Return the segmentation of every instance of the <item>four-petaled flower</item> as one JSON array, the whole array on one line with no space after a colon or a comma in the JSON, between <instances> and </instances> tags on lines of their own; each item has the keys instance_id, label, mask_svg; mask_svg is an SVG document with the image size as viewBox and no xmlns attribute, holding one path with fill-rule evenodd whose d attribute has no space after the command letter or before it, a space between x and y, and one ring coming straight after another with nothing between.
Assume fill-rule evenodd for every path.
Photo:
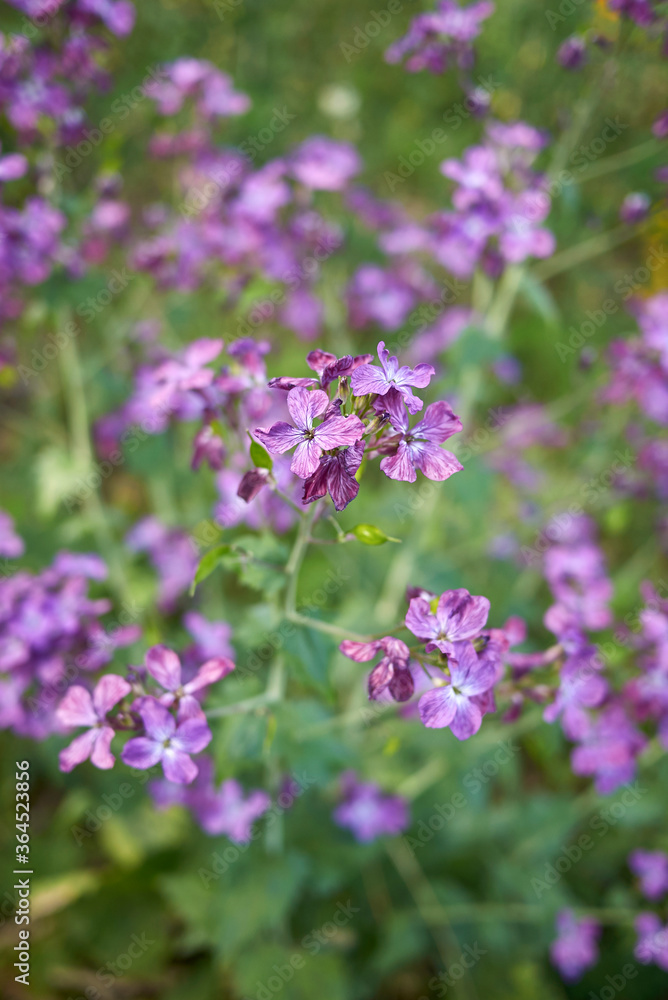
<instances>
[{"instance_id":1,"label":"four-petaled flower","mask_svg":"<svg viewBox=\"0 0 668 1000\"><path fill-rule=\"evenodd\" d=\"M461 588L443 593L439 599L435 613L432 612L430 602L423 597L416 597L411 600L405 621L406 627L419 638L428 642L426 649L429 653L436 648L443 653L451 655L454 651L453 643L474 639L481 631L486 623L490 607L489 599L481 596L473 596L465 589Z\"/></svg>"},{"instance_id":2,"label":"four-petaled flower","mask_svg":"<svg viewBox=\"0 0 668 1000\"><path fill-rule=\"evenodd\" d=\"M100 679L91 695L88 690L79 685L72 686L61 701L56 711L56 717L61 724L68 727L83 726L89 727L87 731L75 738L73 742L60 753L59 758L60 769L65 772L69 772L77 765L90 757L92 764L101 769L109 769L113 767L115 760L109 749L115 731L107 720L107 713L124 697L132 690L130 684L118 675L108 674Z\"/></svg>"},{"instance_id":3,"label":"four-petaled flower","mask_svg":"<svg viewBox=\"0 0 668 1000\"><path fill-rule=\"evenodd\" d=\"M387 412L392 425L399 433L399 438L391 438L381 450L392 448L392 452L380 461L380 469L391 479L412 482L416 481L418 468L428 478L434 481L443 481L464 468L452 453L439 447L448 438L462 430L462 424L447 402L439 401L431 404L426 408L423 419L410 431L408 414L403 404L403 398L397 389L392 388L387 394L376 402L376 410Z\"/></svg>"},{"instance_id":4,"label":"four-petaled flower","mask_svg":"<svg viewBox=\"0 0 668 1000\"><path fill-rule=\"evenodd\" d=\"M188 784L194 780L199 769L189 755L203 750L213 737L203 716L186 719L178 725L167 709L152 697L145 697L140 700L139 712L147 735L131 739L124 747L121 756L124 763L134 768L147 769L161 762L165 776L168 780L181 784Z\"/></svg>"},{"instance_id":5,"label":"four-petaled flower","mask_svg":"<svg viewBox=\"0 0 668 1000\"><path fill-rule=\"evenodd\" d=\"M330 405L328 395L321 390L309 391L301 386L290 390L287 397L287 406L296 426L280 421L274 424L267 430L259 428L254 431L256 438L273 454L281 454L296 446L290 470L304 480L316 472L322 452L341 446L352 445L361 438L364 432L364 425L357 415L344 416L336 415L328 416L319 426L314 426L314 420L323 415Z\"/></svg>"},{"instance_id":6,"label":"four-petaled flower","mask_svg":"<svg viewBox=\"0 0 668 1000\"><path fill-rule=\"evenodd\" d=\"M412 394L411 387L425 388L436 371L430 364L419 363L414 370L407 366L399 367L398 359L394 356L391 357L382 340L378 345L378 355L382 368L369 364L364 364L354 369L350 377L352 390L356 397L372 393L384 396L394 387L400 392L410 413L414 414L423 408L423 401Z\"/></svg>"},{"instance_id":7,"label":"four-petaled flower","mask_svg":"<svg viewBox=\"0 0 668 1000\"><path fill-rule=\"evenodd\" d=\"M235 667L234 663L226 657L215 657L204 663L190 681L183 683L181 676L181 663L176 653L162 645L157 645L148 650L145 657L145 667L166 693L159 698L160 703L168 707L178 706L178 720L204 715L195 693L228 675Z\"/></svg>"},{"instance_id":8,"label":"four-petaled flower","mask_svg":"<svg viewBox=\"0 0 668 1000\"><path fill-rule=\"evenodd\" d=\"M496 677L495 665L491 662L478 657L471 642L459 642L454 644L454 653L449 659L450 682L425 693L420 699L418 708L422 722L427 728L443 728L449 726L454 735L460 740L468 739L480 729L483 714L479 700L494 684Z\"/></svg>"}]
</instances>

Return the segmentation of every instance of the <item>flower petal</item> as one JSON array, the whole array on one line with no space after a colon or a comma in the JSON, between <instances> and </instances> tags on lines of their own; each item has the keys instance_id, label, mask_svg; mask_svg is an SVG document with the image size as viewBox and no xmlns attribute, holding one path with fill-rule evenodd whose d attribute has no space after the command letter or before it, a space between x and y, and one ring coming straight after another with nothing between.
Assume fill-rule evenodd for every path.
<instances>
[{"instance_id":1,"label":"flower petal","mask_svg":"<svg viewBox=\"0 0 668 1000\"><path fill-rule=\"evenodd\" d=\"M173 747L167 747L162 758L163 769L165 776L168 780L178 784L190 784L197 776L198 772L198 768L194 761L184 752Z\"/></svg>"},{"instance_id":2,"label":"flower petal","mask_svg":"<svg viewBox=\"0 0 668 1000\"><path fill-rule=\"evenodd\" d=\"M174 734L176 727L175 720L165 707L152 697L143 697L139 709L139 713L144 723L147 735L154 740L161 742L171 738Z\"/></svg>"},{"instance_id":3,"label":"flower petal","mask_svg":"<svg viewBox=\"0 0 668 1000\"><path fill-rule=\"evenodd\" d=\"M147 769L158 763L162 758L165 748L162 743L145 737L138 737L132 739L126 744L121 753L121 758L124 763L131 767L142 769Z\"/></svg>"},{"instance_id":4,"label":"flower petal","mask_svg":"<svg viewBox=\"0 0 668 1000\"><path fill-rule=\"evenodd\" d=\"M303 440L296 449L290 467L291 471L300 478L306 479L315 473L318 468L320 456L323 451L315 439Z\"/></svg>"},{"instance_id":5,"label":"flower petal","mask_svg":"<svg viewBox=\"0 0 668 1000\"><path fill-rule=\"evenodd\" d=\"M181 664L177 654L163 645L157 645L148 650L145 657L145 666L153 678L167 691L174 691L181 685Z\"/></svg>"},{"instance_id":6,"label":"flower petal","mask_svg":"<svg viewBox=\"0 0 668 1000\"><path fill-rule=\"evenodd\" d=\"M427 692L421 697L418 705L420 717L424 725L429 728L443 728L449 725L455 716L457 709L456 697L451 686L437 688Z\"/></svg>"},{"instance_id":7,"label":"flower petal","mask_svg":"<svg viewBox=\"0 0 668 1000\"><path fill-rule=\"evenodd\" d=\"M295 387L288 392L287 401L288 409L295 425L303 431L311 429L315 418L323 413L329 404L329 397L321 390L310 391L302 387Z\"/></svg>"},{"instance_id":8,"label":"flower petal","mask_svg":"<svg viewBox=\"0 0 668 1000\"><path fill-rule=\"evenodd\" d=\"M324 421L314 432L317 443L324 450L329 450L336 447L355 444L364 434L364 425L357 415L348 416L333 416Z\"/></svg>"},{"instance_id":9,"label":"flower petal","mask_svg":"<svg viewBox=\"0 0 668 1000\"><path fill-rule=\"evenodd\" d=\"M231 673L235 668L235 664L229 659L225 657L216 657L205 662L199 669L195 677L183 687L184 692L190 694L214 683Z\"/></svg>"},{"instance_id":10,"label":"flower petal","mask_svg":"<svg viewBox=\"0 0 668 1000\"><path fill-rule=\"evenodd\" d=\"M401 441L398 446L396 453L383 458L380 463L380 468L389 479L400 481L415 482L417 478L417 474L412 459L410 446L405 441Z\"/></svg>"},{"instance_id":11,"label":"flower petal","mask_svg":"<svg viewBox=\"0 0 668 1000\"><path fill-rule=\"evenodd\" d=\"M411 453L411 459L415 466L430 480L439 482L444 481L457 472L464 468L457 458L452 453L429 442L413 442L408 446Z\"/></svg>"},{"instance_id":12,"label":"flower petal","mask_svg":"<svg viewBox=\"0 0 668 1000\"><path fill-rule=\"evenodd\" d=\"M435 615L431 613L429 602L423 598L419 597L411 598L408 611L405 618L406 627L418 638L426 640L431 639L437 636L439 632L439 626Z\"/></svg>"},{"instance_id":13,"label":"flower petal","mask_svg":"<svg viewBox=\"0 0 668 1000\"><path fill-rule=\"evenodd\" d=\"M454 414L449 404L445 401L438 401L431 404L426 408L423 418L413 429L412 436L437 443L442 443L454 434L462 430L461 420Z\"/></svg>"},{"instance_id":14,"label":"flower petal","mask_svg":"<svg viewBox=\"0 0 668 1000\"><path fill-rule=\"evenodd\" d=\"M450 729L458 740L465 740L477 733L480 728L482 720L482 714L479 707L471 700L464 696L456 696L456 712L450 724Z\"/></svg>"},{"instance_id":15,"label":"flower petal","mask_svg":"<svg viewBox=\"0 0 668 1000\"><path fill-rule=\"evenodd\" d=\"M95 737L90 760L92 764L98 768L106 770L110 769L114 766L115 760L114 756L110 753L110 746L115 733L111 726L105 726L93 730Z\"/></svg>"},{"instance_id":16,"label":"flower petal","mask_svg":"<svg viewBox=\"0 0 668 1000\"><path fill-rule=\"evenodd\" d=\"M378 640L366 643L349 640L343 640L339 646L339 650L346 656L356 662L366 662L372 659L381 647L381 640Z\"/></svg>"},{"instance_id":17,"label":"flower petal","mask_svg":"<svg viewBox=\"0 0 668 1000\"><path fill-rule=\"evenodd\" d=\"M300 443L304 438L303 432L284 421L278 421L267 430L256 428L253 432L256 439L272 454L282 454Z\"/></svg>"},{"instance_id":18,"label":"flower petal","mask_svg":"<svg viewBox=\"0 0 668 1000\"><path fill-rule=\"evenodd\" d=\"M103 718L117 703L131 691L131 685L123 678L114 674L107 674L100 679L93 693L93 704L99 718Z\"/></svg>"},{"instance_id":19,"label":"flower petal","mask_svg":"<svg viewBox=\"0 0 668 1000\"><path fill-rule=\"evenodd\" d=\"M73 685L66 693L56 710L56 717L61 724L68 727L83 726L93 726L99 721L93 705L93 701L88 690L79 685Z\"/></svg>"},{"instance_id":20,"label":"flower petal","mask_svg":"<svg viewBox=\"0 0 668 1000\"><path fill-rule=\"evenodd\" d=\"M187 753L197 753L204 749L212 739L212 735L205 718L201 717L190 718L179 725L171 742L172 747Z\"/></svg>"},{"instance_id":21,"label":"flower petal","mask_svg":"<svg viewBox=\"0 0 668 1000\"><path fill-rule=\"evenodd\" d=\"M384 373L381 369L373 365L366 364L358 367L351 373L350 382L353 395L360 396L370 393L375 393L380 395L384 395L390 390L391 386Z\"/></svg>"},{"instance_id":22,"label":"flower petal","mask_svg":"<svg viewBox=\"0 0 668 1000\"><path fill-rule=\"evenodd\" d=\"M90 729L77 737L65 748L59 753L59 767L61 771L68 773L76 766L81 763L89 757L94 746L96 738L96 729Z\"/></svg>"}]
</instances>

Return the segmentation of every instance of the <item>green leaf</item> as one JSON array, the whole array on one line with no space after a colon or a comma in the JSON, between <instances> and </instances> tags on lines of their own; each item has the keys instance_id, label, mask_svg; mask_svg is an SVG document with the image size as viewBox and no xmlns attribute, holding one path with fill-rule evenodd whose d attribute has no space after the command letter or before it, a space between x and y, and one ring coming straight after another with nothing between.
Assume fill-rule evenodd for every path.
<instances>
[{"instance_id":1,"label":"green leaf","mask_svg":"<svg viewBox=\"0 0 668 1000\"><path fill-rule=\"evenodd\" d=\"M361 542L366 545L374 546L383 544L388 541L399 543L400 539L395 538L388 536L380 529L374 525L366 524L358 524L352 530L352 534Z\"/></svg>"},{"instance_id":2,"label":"green leaf","mask_svg":"<svg viewBox=\"0 0 668 1000\"><path fill-rule=\"evenodd\" d=\"M256 468L271 470L273 466L273 461L271 457L264 447L260 445L257 441L251 439L250 452L250 458Z\"/></svg>"},{"instance_id":3,"label":"green leaf","mask_svg":"<svg viewBox=\"0 0 668 1000\"><path fill-rule=\"evenodd\" d=\"M215 547L204 554L199 563L190 590L190 595L194 594L197 585L209 576L219 564L222 558L232 552L231 545L224 544Z\"/></svg>"}]
</instances>

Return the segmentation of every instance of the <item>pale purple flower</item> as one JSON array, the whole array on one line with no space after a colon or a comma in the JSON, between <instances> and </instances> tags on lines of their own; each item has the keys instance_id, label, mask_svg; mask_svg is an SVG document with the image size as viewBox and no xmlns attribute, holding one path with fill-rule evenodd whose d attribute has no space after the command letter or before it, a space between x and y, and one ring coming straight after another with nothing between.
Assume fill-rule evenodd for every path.
<instances>
[{"instance_id":1,"label":"pale purple flower","mask_svg":"<svg viewBox=\"0 0 668 1000\"><path fill-rule=\"evenodd\" d=\"M581 742L573 751L571 760L574 773L580 775L594 775L595 788L599 794L606 795L632 780L636 770L636 758L646 745L647 740L628 718L623 703L613 703L604 709L596 720L592 722L587 733L581 738Z\"/></svg>"},{"instance_id":2,"label":"pale purple flower","mask_svg":"<svg viewBox=\"0 0 668 1000\"><path fill-rule=\"evenodd\" d=\"M66 748L59 753L59 762L60 770L67 772L90 757L92 764L101 769L111 769L116 760L110 752L110 745L116 730L107 722L107 715L115 705L131 691L131 687L125 679L113 674L106 674L99 680L91 696L87 689L79 685L71 686L56 710L56 718L64 727L87 726L87 731L79 736Z\"/></svg>"},{"instance_id":3,"label":"pale purple flower","mask_svg":"<svg viewBox=\"0 0 668 1000\"><path fill-rule=\"evenodd\" d=\"M144 725L146 735L131 739L123 749L121 757L128 766L140 769L149 769L161 761L165 777L170 781L180 784L188 784L197 777L198 767L189 755L202 751L211 740L211 732L203 716L188 718L178 724L166 708L152 697L141 698L138 711Z\"/></svg>"},{"instance_id":4,"label":"pale purple flower","mask_svg":"<svg viewBox=\"0 0 668 1000\"><path fill-rule=\"evenodd\" d=\"M449 438L462 430L462 424L447 402L439 401L431 404L426 408L422 420L409 430L409 419L402 394L393 387L387 394L376 401L375 408L377 412L387 412L392 427L398 432L398 436L392 436L381 444L381 451L385 456L380 463L381 470L391 479L410 482L416 482L418 468L427 478L435 481L443 481L464 468L454 455L439 446Z\"/></svg>"},{"instance_id":5,"label":"pale purple flower","mask_svg":"<svg viewBox=\"0 0 668 1000\"><path fill-rule=\"evenodd\" d=\"M593 646L587 646L580 649L566 660L561 669L559 685L554 702L544 710L543 717L546 722L552 723L561 715L563 732L570 740L578 740L586 736L589 729L589 717L586 710L599 706L603 701L608 691L607 681L597 672L600 662L597 649Z\"/></svg>"},{"instance_id":6,"label":"pale purple flower","mask_svg":"<svg viewBox=\"0 0 668 1000\"><path fill-rule=\"evenodd\" d=\"M0 556L7 558L17 558L21 556L25 550L25 545L22 539L15 531L12 517L4 511L0 510Z\"/></svg>"},{"instance_id":7,"label":"pale purple flower","mask_svg":"<svg viewBox=\"0 0 668 1000\"><path fill-rule=\"evenodd\" d=\"M359 782L353 771L343 773L341 778L343 797L343 801L334 812L334 820L340 826L350 829L359 842L368 843L384 835L394 836L405 830L410 822L406 800L398 796L385 796L379 786L374 783Z\"/></svg>"},{"instance_id":8,"label":"pale purple flower","mask_svg":"<svg viewBox=\"0 0 668 1000\"><path fill-rule=\"evenodd\" d=\"M626 195L619 209L619 216L621 221L628 225L635 225L643 221L648 216L651 205L651 201L649 196L642 192L633 192Z\"/></svg>"},{"instance_id":9,"label":"pale purple flower","mask_svg":"<svg viewBox=\"0 0 668 1000\"><path fill-rule=\"evenodd\" d=\"M200 667L192 678L185 683L182 679L182 670L180 660L176 653L162 645L156 645L147 651L145 658L145 666L150 675L156 680L166 693L160 697L160 703L169 708L177 706L179 720L198 716L203 717L201 706L195 694L225 677L234 670L235 666L233 662L225 657L217 656L208 660Z\"/></svg>"},{"instance_id":10,"label":"pale purple flower","mask_svg":"<svg viewBox=\"0 0 668 1000\"><path fill-rule=\"evenodd\" d=\"M359 396L374 393L384 397L393 387L402 395L409 412L414 414L423 408L423 401L413 395L411 387L426 388L435 372L434 366L427 364L419 364L413 369L407 366L400 367L397 358L390 355L382 340L377 347L381 367L369 364L359 366L351 373L351 385L354 395Z\"/></svg>"},{"instance_id":11,"label":"pale purple flower","mask_svg":"<svg viewBox=\"0 0 668 1000\"><path fill-rule=\"evenodd\" d=\"M635 929L638 935L638 940L634 949L634 954L637 960L644 964L655 964L668 973L668 926L664 926L658 916L653 913L645 912L638 915L635 922Z\"/></svg>"},{"instance_id":12,"label":"pale purple flower","mask_svg":"<svg viewBox=\"0 0 668 1000\"><path fill-rule=\"evenodd\" d=\"M426 69L435 74L442 74L453 63L462 68L470 68L474 62L472 43L481 30L481 23L494 11L494 5L486 0L479 0L464 8L452 0L439 0L434 11L417 15L411 22L407 34L395 42L385 53L387 63L398 63L407 55L405 69L411 73Z\"/></svg>"},{"instance_id":13,"label":"pale purple flower","mask_svg":"<svg viewBox=\"0 0 668 1000\"><path fill-rule=\"evenodd\" d=\"M187 650L184 658L190 661L201 662L216 657L233 658L234 652L230 642L232 628L227 622L221 621L211 622L198 612L193 610L183 615L183 624L195 641L194 645Z\"/></svg>"},{"instance_id":14,"label":"pale purple flower","mask_svg":"<svg viewBox=\"0 0 668 1000\"><path fill-rule=\"evenodd\" d=\"M445 592L440 596L435 612L432 612L430 602L422 597L415 597L411 599L405 622L407 628L415 635L428 643L427 652L436 648L448 655L454 653L454 644L477 637L485 626L490 608L490 601L482 596L473 596L465 589L461 588Z\"/></svg>"},{"instance_id":15,"label":"pale purple flower","mask_svg":"<svg viewBox=\"0 0 668 1000\"><path fill-rule=\"evenodd\" d=\"M314 190L340 190L345 187L355 174L359 172L362 164L356 149L350 144L333 140L323 136L312 136L300 144L291 156L290 163L291 172L296 179L305 186Z\"/></svg>"},{"instance_id":16,"label":"pale purple flower","mask_svg":"<svg viewBox=\"0 0 668 1000\"><path fill-rule=\"evenodd\" d=\"M600 925L591 918L578 919L570 910L562 910L557 914L556 921L557 937L550 949L551 959L565 981L572 982L579 980L586 970L596 964L599 956L598 941L601 931Z\"/></svg>"},{"instance_id":17,"label":"pale purple flower","mask_svg":"<svg viewBox=\"0 0 668 1000\"><path fill-rule=\"evenodd\" d=\"M357 269L348 286L347 293L350 324L357 329L361 328L372 322L377 324L385 330L395 330L402 324L417 301L416 289L399 269L386 269L374 264L364 264Z\"/></svg>"},{"instance_id":18,"label":"pale purple flower","mask_svg":"<svg viewBox=\"0 0 668 1000\"><path fill-rule=\"evenodd\" d=\"M19 179L25 175L28 169L28 162L25 156L18 153L14 153L0 156L0 182L4 182Z\"/></svg>"},{"instance_id":19,"label":"pale purple flower","mask_svg":"<svg viewBox=\"0 0 668 1000\"><path fill-rule=\"evenodd\" d=\"M646 898L653 900L660 900L668 891L668 855L662 851L648 851L639 849L632 852L629 856L628 863L631 870L639 879L641 891Z\"/></svg>"},{"instance_id":20,"label":"pale purple flower","mask_svg":"<svg viewBox=\"0 0 668 1000\"><path fill-rule=\"evenodd\" d=\"M264 790L251 790L246 797L242 787L235 779L228 779L221 784L220 789L209 795L198 811L199 822L204 830L211 835L226 834L234 843L246 843L251 840L253 823L268 810L271 804L271 798Z\"/></svg>"},{"instance_id":21,"label":"pale purple flower","mask_svg":"<svg viewBox=\"0 0 668 1000\"><path fill-rule=\"evenodd\" d=\"M381 694L387 691L395 701L402 702L407 701L414 693L414 684L410 664L410 652L405 643L393 637L388 636L367 643L344 640L338 647L343 654L356 662L366 662L372 659L381 651L385 654L371 672L368 679L368 692L370 700L378 700Z\"/></svg>"},{"instance_id":22,"label":"pale purple flower","mask_svg":"<svg viewBox=\"0 0 668 1000\"><path fill-rule=\"evenodd\" d=\"M427 728L440 728L449 727L458 740L468 739L480 729L483 714L479 699L491 689L496 679L496 666L493 660L478 657L471 642L455 642L453 646L453 652L448 659L448 667L450 672L449 683L443 678L438 687L422 695L419 704L420 719Z\"/></svg>"},{"instance_id":23,"label":"pale purple flower","mask_svg":"<svg viewBox=\"0 0 668 1000\"><path fill-rule=\"evenodd\" d=\"M324 415L330 404L327 394L321 390L310 391L301 387L296 387L288 392L287 405L295 427L281 420L267 429L255 428L254 435L272 454L282 454L296 446L290 470L304 480L317 470L321 453L341 446L352 445L361 438L364 432L364 425L357 415L343 416L333 415L326 418L318 426L314 426L314 420Z\"/></svg>"},{"instance_id":24,"label":"pale purple flower","mask_svg":"<svg viewBox=\"0 0 668 1000\"><path fill-rule=\"evenodd\" d=\"M562 67L572 70L577 70L581 68L587 60L587 47L584 39L578 36L571 36L564 41L557 52L557 60Z\"/></svg>"}]
</instances>

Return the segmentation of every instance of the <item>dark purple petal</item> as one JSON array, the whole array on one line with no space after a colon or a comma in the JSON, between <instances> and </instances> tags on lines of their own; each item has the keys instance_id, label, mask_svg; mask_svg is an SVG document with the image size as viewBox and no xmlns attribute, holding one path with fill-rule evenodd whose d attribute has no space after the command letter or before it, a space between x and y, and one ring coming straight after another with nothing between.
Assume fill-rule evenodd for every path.
<instances>
[{"instance_id":1,"label":"dark purple petal","mask_svg":"<svg viewBox=\"0 0 668 1000\"><path fill-rule=\"evenodd\" d=\"M384 657L370 673L368 679L368 694L370 699L376 700L381 693L388 687L394 675L394 666L392 662L388 657Z\"/></svg>"},{"instance_id":2,"label":"dark purple petal","mask_svg":"<svg viewBox=\"0 0 668 1000\"><path fill-rule=\"evenodd\" d=\"M408 667L400 667L395 664L394 675L389 684L389 691L395 701L400 702L408 701L413 695L415 688L414 680L411 671Z\"/></svg>"},{"instance_id":3,"label":"dark purple petal","mask_svg":"<svg viewBox=\"0 0 668 1000\"><path fill-rule=\"evenodd\" d=\"M247 503L254 499L268 482L268 471L263 469L252 469L245 473L241 481L237 490L237 495Z\"/></svg>"}]
</instances>

